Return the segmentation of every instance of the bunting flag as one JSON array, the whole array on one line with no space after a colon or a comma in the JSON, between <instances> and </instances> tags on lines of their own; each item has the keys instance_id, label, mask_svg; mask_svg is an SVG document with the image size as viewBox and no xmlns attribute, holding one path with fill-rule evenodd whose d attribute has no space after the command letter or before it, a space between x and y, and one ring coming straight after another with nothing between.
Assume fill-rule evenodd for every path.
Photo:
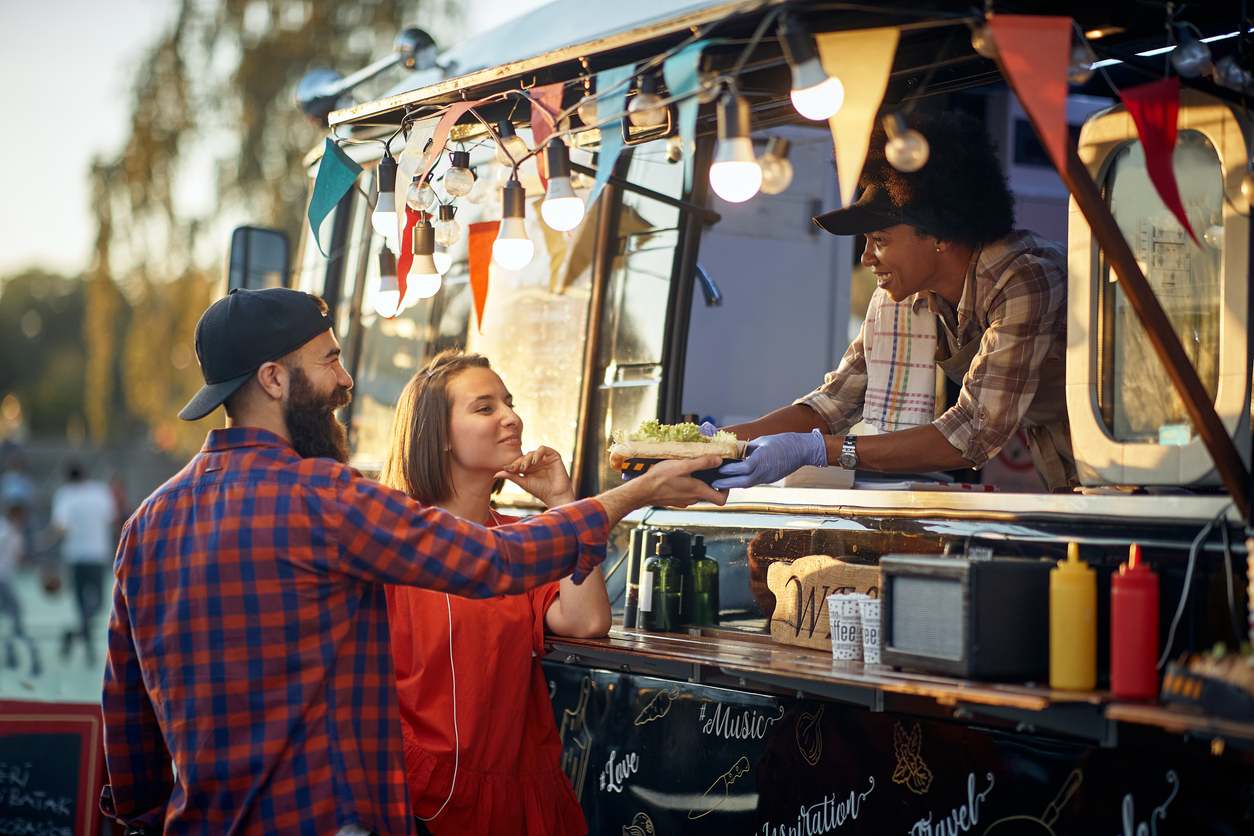
<instances>
[{"instance_id":1,"label":"bunting flag","mask_svg":"<svg viewBox=\"0 0 1254 836\"><path fill-rule=\"evenodd\" d=\"M363 168L354 161L336 144L332 138L328 137L325 142L324 148L308 209L308 217L315 242L321 254L325 257L329 257L320 242L320 229L323 222L355 182Z\"/></svg>"},{"instance_id":2,"label":"bunting flag","mask_svg":"<svg viewBox=\"0 0 1254 836\"><path fill-rule=\"evenodd\" d=\"M482 334L482 318L486 302L493 244L496 239L500 224L498 220L470 224L468 230L469 281L472 291L478 330Z\"/></svg>"},{"instance_id":3,"label":"bunting flag","mask_svg":"<svg viewBox=\"0 0 1254 836\"><path fill-rule=\"evenodd\" d=\"M869 145L869 139L885 93L900 33L896 26L874 29L819 34L815 37L821 62L828 75L841 81L844 89L844 101L840 109L828 120L833 139L842 208L852 204Z\"/></svg>"},{"instance_id":4,"label":"bunting flag","mask_svg":"<svg viewBox=\"0 0 1254 836\"><path fill-rule=\"evenodd\" d=\"M589 209L596 201L612 173L624 145L622 117L608 124L603 121L624 110L629 79L635 74L634 64L603 71L597 75L597 121L600 126L600 147L598 155L598 169L594 184L586 205Z\"/></svg>"},{"instance_id":5,"label":"bunting flag","mask_svg":"<svg viewBox=\"0 0 1254 836\"><path fill-rule=\"evenodd\" d=\"M692 185L695 148L695 129L700 101L695 94L699 87L699 68L702 52L711 41L703 40L689 45L664 61L663 74L669 97L689 96L678 103L678 130L683 150L684 176L684 192L690 191Z\"/></svg>"},{"instance_id":6,"label":"bunting flag","mask_svg":"<svg viewBox=\"0 0 1254 836\"><path fill-rule=\"evenodd\" d=\"M1180 82L1178 75L1119 91L1120 98L1134 122L1143 148L1147 173L1161 199L1189 234L1197 246L1201 247L1189 221L1181 200L1173 165L1173 155L1177 140Z\"/></svg>"},{"instance_id":7,"label":"bunting flag","mask_svg":"<svg viewBox=\"0 0 1254 836\"><path fill-rule=\"evenodd\" d=\"M997 14L988 18L988 26L993 35L1002 66L1012 82L1021 105L1029 115L1052 161L1059 172L1067 171L1067 147L1069 136L1066 114L1066 100L1069 88L1068 67L1071 57L1073 23L1070 17Z\"/></svg>"},{"instance_id":8,"label":"bunting flag","mask_svg":"<svg viewBox=\"0 0 1254 836\"><path fill-rule=\"evenodd\" d=\"M433 134L433 145L434 153L430 154L425 167L421 172L424 177L428 174L440 158L447 141L448 135L453 125L469 110L486 102L488 100L476 100L465 102L457 102L450 106L440 119Z\"/></svg>"},{"instance_id":9,"label":"bunting flag","mask_svg":"<svg viewBox=\"0 0 1254 836\"><path fill-rule=\"evenodd\" d=\"M555 117L561 110L564 82L556 83L531 89L530 94L532 101L530 124L532 132L534 147L538 151L535 158L542 186L546 190L548 183L547 158L542 149L548 138L555 132Z\"/></svg>"},{"instance_id":10,"label":"bunting flag","mask_svg":"<svg viewBox=\"0 0 1254 836\"><path fill-rule=\"evenodd\" d=\"M398 247L400 251L397 258L397 280L400 297L404 301L407 288L407 275L412 266L413 256L412 234L414 226L424 213L415 211L402 201L397 206L404 206L404 215L405 219L400 241Z\"/></svg>"}]
</instances>

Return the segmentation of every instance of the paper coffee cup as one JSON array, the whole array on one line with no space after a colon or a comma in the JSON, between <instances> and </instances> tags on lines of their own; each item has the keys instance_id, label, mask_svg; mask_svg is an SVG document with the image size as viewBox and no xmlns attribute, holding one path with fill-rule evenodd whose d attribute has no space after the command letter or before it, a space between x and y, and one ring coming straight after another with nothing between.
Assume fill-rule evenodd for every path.
<instances>
[{"instance_id":1,"label":"paper coffee cup","mask_svg":"<svg viewBox=\"0 0 1254 836\"><path fill-rule=\"evenodd\" d=\"M858 602L861 616L861 629L863 641L863 659L868 664L880 664L881 660L881 600L867 597Z\"/></svg>"},{"instance_id":2,"label":"paper coffee cup","mask_svg":"<svg viewBox=\"0 0 1254 836\"><path fill-rule=\"evenodd\" d=\"M863 657L863 644L861 626L861 617L858 598L853 595L834 594L828 597L828 602L833 658L839 661L860 661Z\"/></svg>"}]
</instances>

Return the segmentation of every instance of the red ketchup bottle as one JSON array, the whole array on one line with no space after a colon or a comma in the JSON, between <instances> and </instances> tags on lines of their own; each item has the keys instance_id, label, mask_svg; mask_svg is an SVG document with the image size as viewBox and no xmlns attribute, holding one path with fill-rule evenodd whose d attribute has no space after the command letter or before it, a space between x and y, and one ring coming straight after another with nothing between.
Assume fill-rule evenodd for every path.
<instances>
[{"instance_id":1,"label":"red ketchup bottle","mask_svg":"<svg viewBox=\"0 0 1254 836\"><path fill-rule=\"evenodd\" d=\"M1110 656L1111 692L1116 698L1151 699L1157 697L1159 682L1157 671L1159 599L1158 576L1142 563L1139 544L1131 544L1128 562L1120 565L1118 572L1112 578L1111 591Z\"/></svg>"}]
</instances>

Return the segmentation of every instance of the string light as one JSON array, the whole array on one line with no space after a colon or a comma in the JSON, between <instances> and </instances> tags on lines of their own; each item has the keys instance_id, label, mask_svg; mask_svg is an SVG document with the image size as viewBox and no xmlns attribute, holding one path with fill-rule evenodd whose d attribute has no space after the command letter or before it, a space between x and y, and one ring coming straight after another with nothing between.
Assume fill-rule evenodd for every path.
<instances>
[{"instance_id":1,"label":"string light","mask_svg":"<svg viewBox=\"0 0 1254 836\"><path fill-rule=\"evenodd\" d=\"M552 139L546 147L546 156L548 167L548 185L544 201L541 206L541 216L549 227L557 231L567 231L575 229L582 221L585 213L584 201L576 195L572 185L569 152L565 144L559 139Z\"/></svg>"},{"instance_id":2,"label":"string light","mask_svg":"<svg viewBox=\"0 0 1254 836\"><path fill-rule=\"evenodd\" d=\"M474 187L475 181L475 176L469 165L470 153L465 151L453 151L450 156L451 166L445 173L442 180L445 191L452 197L462 197L468 195Z\"/></svg>"},{"instance_id":3,"label":"string light","mask_svg":"<svg viewBox=\"0 0 1254 836\"><path fill-rule=\"evenodd\" d=\"M401 302L397 277L396 256L385 243L378 255L379 275L379 286L373 297L373 307L380 316L390 319L398 313Z\"/></svg>"},{"instance_id":4,"label":"string light","mask_svg":"<svg viewBox=\"0 0 1254 836\"><path fill-rule=\"evenodd\" d=\"M434 261L435 241L435 229L424 216L413 226L412 241L413 262L407 278L406 293L401 305L402 310L415 304L417 300L433 296L440 290L442 283L441 275Z\"/></svg>"},{"instance_id":5,"label":"string light","mask_svg":"<svg viewBox=\"0 0 1254 836\"><path fill-rule=\"evenodd\" d=\"M585 127L591 127L595 125L597 120L597 102L595 96L595 80L587 76L584 80L584 96L580 101L576 110L576 114Z\"/></svg>"},{"instance_id":6,"label":"string light","mask_svg":"<svg viewBox=\"0 0 1254 836\"><path fill-rule=\"evenodd\" d=\"M750 121L748 104L743 98L726 93L718 104L718 141L709 174L710 186L718 196L727 202L738 203L749 200L758 192L762 181L762 171L758 164L748 135Z\"/></svg>"},{"instance_id":7,"label":"string light","mask_svg":"<svg viewBox=\"0 0 1254 836\"><path fill-rule=\"evenodd\" d=\"M510 179L502 189L502 220L493 247L493 257L501 267L508 270L520 270L530 262L534 254L534 245L527 236L524 223L525 213L525 191L517 179Z\"/></svg>"},{"instance_id":8,"label":"string light","mask_svg":"<svg viewBox=\"0 0 1254 836\"><path fill-rule=\"evenodd\" d=\"M425 178L420 175L415 175L407 190L406 202L409 208L417 212L427 212L436 200L435 193L430 184L430 173Z\"/></svg>"},{"instance_id":9,"label":"string light","mask_svg":"<svg viewBox=\"0 0 1254 836\"><path fill-rule=\"evenodd\" d=\"M998 53L995 41L987 24L982 24L972 30L971 41L972 48L983 57L992 60L996 60Z\"/></svg>"},{"instance_id":10,"label":"string light","mask_svg":"<svg viewBox=\"0 0 1254 836\"><path fill-rule=\"evenodd\" d=\"M435 251L433 254L433 260L437 270L442 276L448 272L452 265L453 261L452 255L442 246L437 243Z\"/></svg>"},{"instance_id":11,"label":"string light","mask_svg":"<svg viewBox=\"0 0 1254 836\"><path fill-rule=\"evenodd\" d=\"M887 160L894 168L905 173L918 171L927 163L930 153L930 147L925 137L916 130L909 128L901 112L884 116L884 125L888 138L885 150Z\"/></svg>"},{"instance_id":12,"label":"string light","mask_svg":"<svg viewBox=\"0 0 1254 836\"><path fill-rule=\"evenodd\" d=\"M529 150L525 142L517 135L511 122L507 120L501 120L498 124L498 131L499 142L496 154L496 159L501 165L512 168L526 156Z\"/></svg>"},{"instance_id":13,"label":"string light","mask_svg":"<svg viewBox=\"0 0 1254 836\"><path fill-rule=\"evenodd\" d=\"M438 219L434 226L434 239L435 243L446 247L451 246L460 239L461 227L454 219L456 212L456 206L450 204L440 205L438 212Z\"/></svg>"},{"instance_id":14,"label":"string light","mask_svg":"<svg viewBox=\"0 0 1254 836\"><path fill-rule=\"evenodd\" d=\"M667 120L667 110L662 97L657 94L657 81L655 75L645 75L640 78L639 92L632 99L628 107L628 117L631 124L641 128L652 128L659 127L665 124Z\"/></svg>"},{"instance_id":15,"label":"string light","mask_svg":"<svg viewBox=\"0 0 1254 836\"><path fill-rule=\"evenodd\" d=\"M809 33L800 21L785 16L778 27L785 58L792 71L792 87L790 96L794 107L801 116L814 121L825 121L838 112L843 103L844 95L843 86L839 80L828 76L820 62Z\"/></svg>"},{"instance_id":16,"label":"string light","mask_svg":"<svg viewBox=\"0 0 1254 836\"><path fill-rule=\"evenodd\" d=\"M766 194L779 194L786 190L792 182L794 174L793 168L788 158L790 147L789 141L781 137L770 137L764 155L757 160L762 172L761 191Z\"/></svg>"},{"instance_id":17,"label":"string light","mask_svg":"<svg viewBox=\"0 0 1254 836\"><path fill-rule=\"evenodd\" d=\"M484 203L488 196L490 188L488 177L478 177L475 169L471 169L471 173L474 180L471 190L465 196L465 201L470 204L477 205Z\"/></svg>"},{"instance_id":18,"label":"string light","mask_svg":"<svg viewBox=\"0 0 1254 836\"><path fill-rule=\"evenodd\" d=\"M398 220L395 201L395 191L397 168L396 160L386 151L377 168L378 193L375 207L371 217L372 225L377 232L386 239L395 239L398 235Z\"/></svg>"},{"instance_id":19,"label":"string light","mask_svg":"<svg viewBox=\"0 0 1254 836\"><path fill-rule=\"evenodd\" d=\"M1212 52L1207 44L1191 38L1178 45L1171 55L1171 64L1182 77L1195 78L1208 74L1213 71Z\"/></svg>"}]
</instances>

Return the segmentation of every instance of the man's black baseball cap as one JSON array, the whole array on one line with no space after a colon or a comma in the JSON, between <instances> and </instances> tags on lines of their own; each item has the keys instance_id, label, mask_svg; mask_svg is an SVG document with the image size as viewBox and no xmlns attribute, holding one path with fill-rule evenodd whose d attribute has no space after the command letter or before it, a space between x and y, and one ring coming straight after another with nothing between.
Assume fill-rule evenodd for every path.
<instances>
[{"instance_id":1,"label":"man's black baseball cap","mask_svg":"<svg viewBox=\"0 0 1254 836\"><path fill-rule=\"evenodd\" d=\"M321 309L317 298L304 292L283 288L270 288L261 290L236 289L209 307L198 322L195 331L195 350L206 384L178 414L181 419L191 421L200 419L212 412L244 384L264 363L276 360L294 351L332 328L332 321Z\"/></svg>"},{"instance_id":2,"label":"man's black baseball cap","mask_svg":"<svg viewBox=\"0 0 1254 836\"><path fill-rule=\"evenodd\" d=\"M828 232L837 235L860 235L884 229L900 224L907 224L926 231L936 227L934 214L925 207L911 205L899 206L894 203L888 190L880 185L872 185L866 189L855 204L814 217L814 222Z\"/></svg>"}]
</instances>

